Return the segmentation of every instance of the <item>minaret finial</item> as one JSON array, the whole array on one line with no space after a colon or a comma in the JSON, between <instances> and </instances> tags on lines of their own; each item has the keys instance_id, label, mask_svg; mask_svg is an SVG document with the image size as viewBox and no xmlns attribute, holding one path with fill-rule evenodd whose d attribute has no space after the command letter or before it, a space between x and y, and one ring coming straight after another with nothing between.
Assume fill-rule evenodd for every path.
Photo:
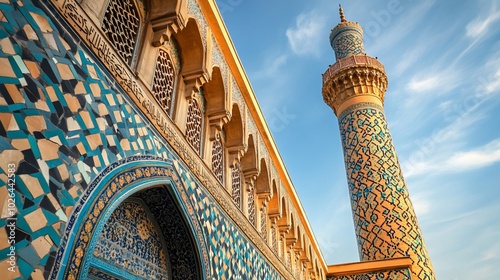
<instances>
[{"instance_id":1,"label":"minaret finial","mask_svg":"<svg viewBox=\"0 0 500 280\"><path fill-rule=\"evenodd\" d=\"M341 22L346 22L346 21L343 10L341 4L339 4L339 10Z\"/></svg>"}]
</instances>

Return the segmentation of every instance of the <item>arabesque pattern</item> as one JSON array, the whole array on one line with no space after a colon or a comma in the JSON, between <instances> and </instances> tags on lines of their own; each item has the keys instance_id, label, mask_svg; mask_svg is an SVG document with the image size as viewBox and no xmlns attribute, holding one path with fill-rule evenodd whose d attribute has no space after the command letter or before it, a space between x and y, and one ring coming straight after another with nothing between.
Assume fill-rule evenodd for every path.
<instances>
[{"instance_id":1,"label":"arabesque pattern","mask_svg":"<svg viewBox=\"0 0 500 280\"><path fill-rule=\"evenodd\" d=\"M344 151L344 156L353 214L360 256L363 261L385 259L389 258L411 256L412 260L412 271L417 279L434 279L432 268L423 241L421 232L408 193L401 171L394 146L388 129L383 110L380 106L373 103L358 103L345 110L339 117L339 123Z\"/></svg>"},{"instance_id":2,"label":"arabesque pattern","mask_svg":"<svg viewBox=\"0 0 500 280\"><path fill-rule=\"evenodd\" d=\"M101 233L93 253L94 256L112 265L144 279L168 279L168 265L166 249L159 234L157 229L153 224L148 215L147 211L142 204L130 201L125 201L114 210L103 229Z\"/></svg>"}]
</instances>

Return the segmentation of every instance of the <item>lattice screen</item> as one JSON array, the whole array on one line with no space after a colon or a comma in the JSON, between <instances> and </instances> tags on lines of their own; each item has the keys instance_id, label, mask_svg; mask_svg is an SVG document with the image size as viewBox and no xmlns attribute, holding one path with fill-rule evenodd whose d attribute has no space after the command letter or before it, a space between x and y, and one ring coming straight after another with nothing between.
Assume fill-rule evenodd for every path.
<instances>
[{"instance_id":1,"label":"lattice screen","mask_svg":"<svg viewBox=\"0 0 500 280\"><path fill-rule=\"evenodd\" d=\"M255 195L254 190L253 188L248 191L248 214L249 220L254 226L256 225L255 220L256 222L255 215Z\"/></svg>"},{"instance_id":2,"label":"lattice screen","mask_svg":"<svg viewBox=\"0 0 500 280\"><path fill-rule=\"evenodd\" d=\"M242 184L241 171L239 163L236 163L233 167L231 171L232 185L232 193L231 191L232 198L237 207L241 209L241 188Z\"/></svg>"},{"instance_id":3,"label":"lattice screen","mask_svg":"<svg viewBox=\"0 0 500 280\"><path fill-rule=\"evenodd\" d=\"M213 142L212 147L212 171L218 180L222 183L225 183L223 182L224 172L224 152L220 134L216 134L216 138Z\"/></svg>"},{"instance_id":4,"label":"lattice screen","mask_svg":"<svg viewBox=\"0 0 500 280\"><path fill-rule=\"evenodd\" d=\"M266 242L268 241L268 237L267 222L268 221L267 218L266 208L265 207L260 211L261 223L261 235Z\"/></svg>"},{"instance_id":5,"label":"lattice screen","mask_svg":"<svg viewBox=\"0 0 500 280\"><path fill-rule=\"evenodd\" d=\"M271 229L272 247L277 254L278 252L278 247L277 234L276 225L273 225Z\"/></svg>"},{"instance_id":6,"label":"lattice screen","mask_svg":"<svg viewBox=\"0 0 500 280\"><path fill-rule=\"evenodd\" d=\"M156 62L156 64L153 81L152 90L155 98L159 103L162 108L169 114L169 111L171 107L174 89L175 74L173 64L168 53L164 50L160 49Z\"/></svg>"},{"instance_id":7,"label":"lattice screen","mask_svg":"<svg viewBox=\"0 0 500 280\"><path fill-rule=\"evenodd\" d=\"M107 8L103 21L102 28L107 37L114 45L120 56L129 64L131 64L139 30L140 22L140 17L139 12L133 0L111 0Z\"/></svg>"},{"instance_id":8,"label":"lattice screen","mask_svg":"<svg viewBox=\"0 0 500 280\"><path fill-rule=\"evenodd\" d=\"M200 153L201 141L202 119L202 113L196 100L197 99L190 99L188 106L187 114L186 129L186 137L189 143Z\"/></svg>"}]
</instances>

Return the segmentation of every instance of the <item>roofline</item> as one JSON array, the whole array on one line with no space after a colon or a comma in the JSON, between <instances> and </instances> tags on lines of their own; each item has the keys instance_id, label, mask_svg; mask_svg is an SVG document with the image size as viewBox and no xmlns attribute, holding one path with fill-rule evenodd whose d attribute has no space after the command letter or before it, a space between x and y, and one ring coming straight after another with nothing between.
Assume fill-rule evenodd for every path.
<instances>
[{"instance_id":1,"label":"roofline","mask_svg":"<svg viewBox=\"0 0 500 280\"><path fill-rule=\"evenodd\" d=\"M240 89L259 131L263 136L266 147L267 146L270 156L275 164L292 201L308 234L311 239L311 243L315 250L325 273L327 270L327 265L324 258L300 200L284 163L259 105L257 101L256 96L241 62L219 10L214 0L199 0L200 6L202 11L205 16L215 38Z\"/></svg>"}]
</instances>

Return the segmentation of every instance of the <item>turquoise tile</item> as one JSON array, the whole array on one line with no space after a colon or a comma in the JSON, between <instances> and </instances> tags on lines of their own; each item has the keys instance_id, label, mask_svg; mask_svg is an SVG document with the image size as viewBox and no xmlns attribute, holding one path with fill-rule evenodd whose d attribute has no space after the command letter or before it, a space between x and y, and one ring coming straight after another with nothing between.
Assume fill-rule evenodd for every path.
<instances>
[{"instance_id":1,"label":"turquoise tile","mask_svg":"<svg viewBox=\"0 0 500 280\"><path fill-rule=\"evenodd\" d=\"M34 269L29 263L25 261L22 258L18 258L17 262L21 276L26 279L30 276Z\"/></svg>"},{"instance_id":2,"label":"turquoise tile","mask_svg":"<svg viewBox=\"0 0 500 280\"><path fill-rule=\"evenodd\" d=\"M44 209L42 209L42 211L45 216L47 220L47 226L51 226L52 225L60 220L58 216Z\"/></svg>"},{"instance_id":3,"label":"turquoise tile","mask_svg":"<svg viewBox=\"0 0 500 280\"><path fill-rule=\"evenodd\" d=\"M2 136L0 136L0 150L12 149L13 148L11 144L10 143L9 139Z\"/></svg>"},{"instance_id":4,"label":"turquoise tile","mask_svg":"<svg viewBox=\"0 0 500 280\"><path fill-rule=\"evenodd\" d=\"M16 224L19 229L29 234L32 233L32 232L29 226L23 217L28 213L23 211L20 215L17 216L17 224Z\"/></svg>"},{"instance_id":5,"label":"turquoise tile","mask_svg":"<svg viewBox=\"0 0 500 280\"><path fill-rule=\"evenodd\" d=\"M27 197L32 200L33 200L33 198L27 187L23 181L17 176L16 177L16 190L21 194ZM22 209L23 206L22 203L21 199L16 199L16 207L18 207L18 209ZM31 173L30 175L32 175Z\"/></svg>"},{"instance_id":6,"label":"turquoise tile","mask_svg":"<svg viewBox=\"0 0 500 280\"><path fill-rule=\"evenodd\" d=\"M29 245L25 247L18 251L18 256L24 260L32 267L36 267L40 260L33 246L31 245Z\"/></svg>"},{"instance_id":7,"label":"turquoise tile","mask_svg":"<svg viewBox=\"0 0 500 280\"><path fill-rule=\"evenodd\" d=\"M49 169L54 168L58 166L63 164L63 162L61 158L58 158L53 160L47 161L46 160L47 166L48 164ZM61 153L58 154L61 155Z\"/></svg>"}]
</instances>

